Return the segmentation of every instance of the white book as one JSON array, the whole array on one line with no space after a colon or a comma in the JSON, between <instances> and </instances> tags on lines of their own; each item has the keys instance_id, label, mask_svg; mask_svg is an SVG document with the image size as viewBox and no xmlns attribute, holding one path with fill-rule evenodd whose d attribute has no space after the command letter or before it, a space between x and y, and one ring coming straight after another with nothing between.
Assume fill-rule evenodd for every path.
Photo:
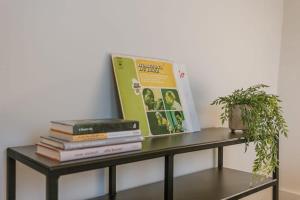
<instances>
[{"instance_id":1,"label":"white book","mask_svg":"<svg viewBox=\"0 0 300 200\"><path fill-rule=\"evenodd\" d=\"M79 142L70 142L48 136L44 137L45 136L41 136L40 142L63 150L71 150L78 149L95 147L112 145L128 143L139 142L143 141L143 136L137 136L123 137L115 138L100 140L83 141Z\"/></svg>"},{"instance_id":2,"label":"white book","mask_svg":"<svg viewBox=\"0 0 300 200\"><path fill-rule=\"evenodd\" d=\"M121 144L117 145L89 148L74 150L62 150L52 147L52 146L40 143L37 144L37 154L47 157L54 160L61 161L67 161L85 158L114 154L119 153L133 151L137 150L141 150L142 146L142 142L137 142L135 143Z\"/></svg>"},{"instance_id":3,"label":"white book","mask_svg":"<svg viewBox=\"0 0 300 200\"><path fill-rule=\"evenodd\" d=\"M190 85L188 77L188 73L186 68L185 65L174 64L174 73L176 78L177 86L180 96L184 114L185 118L185 131L187 132L191 132L200 131L201 128L200 125L198 116L194 102Z\"/></svg>"}]
</instances>

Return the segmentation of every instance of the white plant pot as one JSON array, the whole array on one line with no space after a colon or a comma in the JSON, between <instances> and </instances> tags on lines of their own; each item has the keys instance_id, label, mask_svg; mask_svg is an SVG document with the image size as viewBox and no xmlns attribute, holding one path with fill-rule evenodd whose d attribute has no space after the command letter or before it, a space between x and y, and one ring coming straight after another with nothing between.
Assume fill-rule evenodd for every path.
<instances>
[{"instance_id":1,"label":"white plant pot","mask_svg":"<svg viewBox=\"0 0 300 200\"><path fill-rule=\"evenodd\" d=\"M229 114L229 127L233 133L234 132L237 130L239 130L243 131L247 129L247 126L243 123L242 118L242 109L248 105L235 105L231 110Z\"/></svg>"}]
</instances>

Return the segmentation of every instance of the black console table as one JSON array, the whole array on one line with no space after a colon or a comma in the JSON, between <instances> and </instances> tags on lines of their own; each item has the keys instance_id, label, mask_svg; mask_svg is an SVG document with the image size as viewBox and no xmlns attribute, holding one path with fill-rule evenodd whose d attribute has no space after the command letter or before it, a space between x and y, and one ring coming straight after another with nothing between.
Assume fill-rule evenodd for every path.
<instances>
[{"instance_id":1,"label":"black console table","mask_svg":"<svg viewBox=\"0 0 300 200\"><path fill-rule=\"evenodd\" d=\"M267 178L250 186L252 174L238 170L223 168L223 147L230 145L240 144L245 142L241 134L232 134L228 129L220 128L208 128L199 132L166 136L162 137L146 138L141 151L132 152L65 162L56 162L43 157L36 154L36 149L35 145L7 148L7 200L16 200L16 160L38 171L46 176L46 200L58 200L58 181L60 176L84 171L102 168L109 167L109 194L99 197L94 198L91 200L170 200L174 199L179 200L208 200L231 199L239 199L269 187L273 187L273 200L278 200L278 168L274 173L272 178ZM116 192L116 165L124 164L159 157L165 157L165 165L164 169L165 175L164 181L159 182L137 187L132 189ZM188 175L173 178L174 159L174 155L189 152L214 148L218 148L218 164L215 168L209 169Z\"/></svg>"}]
</instances>

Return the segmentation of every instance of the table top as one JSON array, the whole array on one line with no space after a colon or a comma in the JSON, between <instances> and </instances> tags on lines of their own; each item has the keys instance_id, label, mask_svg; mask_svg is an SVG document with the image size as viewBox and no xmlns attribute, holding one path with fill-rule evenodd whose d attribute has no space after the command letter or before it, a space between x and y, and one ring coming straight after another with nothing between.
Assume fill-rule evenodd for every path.
<instances>
[{"instance_id":1,"label":"table top","mask_svg":"<svg viewBox=\"0 0 300 200\"><path fill-rule=\"evenodd\" d=\"M245 140L242 133L231 133L229 129L225 128L206 128L198 132L178 134L163 136L145 138L145 139L142 143L142 149L138 151L129 152L89 158L63 162L54 161L36 154L36 146L34 145L14 147L7 148L7 155L12 158L21 162L45 174L54 173L61 175L111 166L115 165L128 163L148 159L160 157L172 154L176 154L219 147L243 143L245 142Z\"/></svg>"}]
</instances>

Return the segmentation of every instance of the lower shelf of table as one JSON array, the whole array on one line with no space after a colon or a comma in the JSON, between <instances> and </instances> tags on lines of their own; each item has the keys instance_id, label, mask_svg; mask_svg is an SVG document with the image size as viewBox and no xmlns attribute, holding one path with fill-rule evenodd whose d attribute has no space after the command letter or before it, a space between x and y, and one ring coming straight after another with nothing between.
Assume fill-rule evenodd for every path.
<instances>
[{"instance_id":1,"label":"lower shelf of table","mask_svg":"<svg viewBox=\"0 0 300 200\"><path fill-rule=\"evenodd\" d=\"M251 173L225 168L222 169L214 168L195 173L178 177L174 179L174 200L209 200L232 199L238 199L277 184L277 179L266 178L262 180L260 178L256 178L252 185L250 184L253 177ZM91 199L89 200L160 200L164 200L164 184L161 180L161 182L154 183L118 192L114 198L107 195Z\"/></svg>"}]
</instances>

